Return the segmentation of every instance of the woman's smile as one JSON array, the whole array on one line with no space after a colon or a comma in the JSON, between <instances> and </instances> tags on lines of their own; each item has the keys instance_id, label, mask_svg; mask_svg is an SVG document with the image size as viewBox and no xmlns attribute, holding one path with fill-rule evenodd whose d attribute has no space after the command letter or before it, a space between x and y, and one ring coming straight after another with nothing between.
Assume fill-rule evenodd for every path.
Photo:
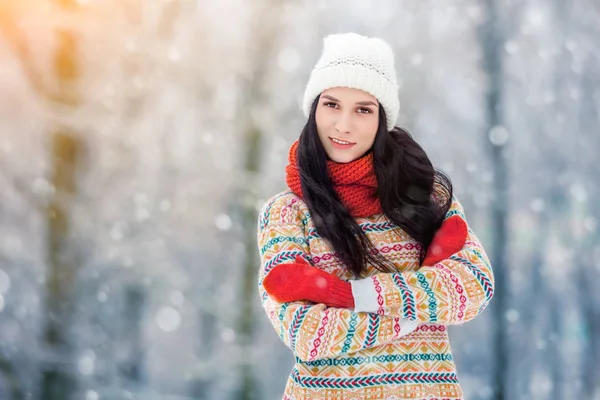
<instances>
[{"instance_id":1,"label":"woman's smile","mask_svg":"<svg viewBox=\"0 0 600 400\"><path fill-rule=\"evenodd\" d=\"M332 144L335 148L342 149L348 149L354 146L356 143L345 141L344 141L340 139L329 137L330 140Z\"/></svg>"}]
</instances>

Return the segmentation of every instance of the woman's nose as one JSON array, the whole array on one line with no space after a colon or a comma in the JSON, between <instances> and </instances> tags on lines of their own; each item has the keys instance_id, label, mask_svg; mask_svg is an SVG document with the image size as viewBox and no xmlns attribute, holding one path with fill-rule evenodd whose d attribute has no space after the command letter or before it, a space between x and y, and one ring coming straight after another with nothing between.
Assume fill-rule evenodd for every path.
<instances>
[{"instance_id":1,"label":"woman's nose","mask_svg":"<svg viewBox=\"0 0 600 400\"><path fill-rule=\"evenodd\" d=\"M342 134L347 134L351 132L352 119L351 115L349 115L345 113L340 113L338 120L336 122L335 126L336 130Z\"/></svg>"}]
</instances>

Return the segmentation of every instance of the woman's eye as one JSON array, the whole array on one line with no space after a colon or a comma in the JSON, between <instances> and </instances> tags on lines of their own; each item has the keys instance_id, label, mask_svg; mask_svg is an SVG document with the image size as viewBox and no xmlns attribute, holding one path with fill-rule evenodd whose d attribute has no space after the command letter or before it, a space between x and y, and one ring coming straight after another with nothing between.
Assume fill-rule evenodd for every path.
<instances>
[{"instance_id":1,"label":"woman's eye","mask_svg":"<svg viewBox=\"0 0 600 400\"><path fill-rule=\"evenodd\" d=\"M359 113L363 113L367 114L371 113L371 110L367 108L360 108L358 109Z\"/></svg>"},{"instance_id":2,"label":"woman's eye","mask_svg":"<svg viewBox=\"0 0 600 400\"><path fill-rule=\"evenodd\" d=\"M337 104L332 102L327 102L323 104L327 107L334 108L338 107L337 106Z\"/></svg>"}]
</instances>

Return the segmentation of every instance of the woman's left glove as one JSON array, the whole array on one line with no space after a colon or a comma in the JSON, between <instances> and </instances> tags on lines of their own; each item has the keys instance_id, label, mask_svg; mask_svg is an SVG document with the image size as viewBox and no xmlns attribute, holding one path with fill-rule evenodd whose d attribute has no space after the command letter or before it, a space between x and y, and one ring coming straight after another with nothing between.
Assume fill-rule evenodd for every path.
<instances>
[{"instance_id":1,"label":"woman's left glove","mask_svg":"<svg viewBox=\"0 0 600 400\"><path fill-rule=\"evenodd\" d=\"M439 262L448 258L462 249L466 241L468 234L468 227L464 219L457 215L454 215L443 222L438 230L435 234L429 247L424 260L421 266L432 266Z\"/></svg>"}]
</instances>

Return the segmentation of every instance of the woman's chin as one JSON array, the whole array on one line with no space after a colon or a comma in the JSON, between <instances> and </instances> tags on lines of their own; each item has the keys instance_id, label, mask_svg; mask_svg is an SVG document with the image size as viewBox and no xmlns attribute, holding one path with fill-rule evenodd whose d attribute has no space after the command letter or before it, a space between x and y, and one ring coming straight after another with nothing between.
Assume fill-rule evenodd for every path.
<instances>
[{"instance_id":1,"label":"woman's chin","mask_svg":"<svg viewBox=\"0 0 600 400\"><path fill-rule=\"evenodd\" d=\"M338 163L348 163L353 161L360 157L356 155L348 153L349 154L339 154L338 152L334 152L329 154L328 153L328 158L332 161Z\"/></svg>"},{"instance_id":2,"label":"woman's chin","mask_svg":"<svg viewBox=\"0 0 600 400\"><path fill-rule=\"evenodd\" d=\"M366 155L370 150L363 151L358 149L357 150L353 149L343 150L336 149L326 148L326 153L329 159L330 160L337 163L348 163L356 160Z\"/></svg>"}]
</instances>

